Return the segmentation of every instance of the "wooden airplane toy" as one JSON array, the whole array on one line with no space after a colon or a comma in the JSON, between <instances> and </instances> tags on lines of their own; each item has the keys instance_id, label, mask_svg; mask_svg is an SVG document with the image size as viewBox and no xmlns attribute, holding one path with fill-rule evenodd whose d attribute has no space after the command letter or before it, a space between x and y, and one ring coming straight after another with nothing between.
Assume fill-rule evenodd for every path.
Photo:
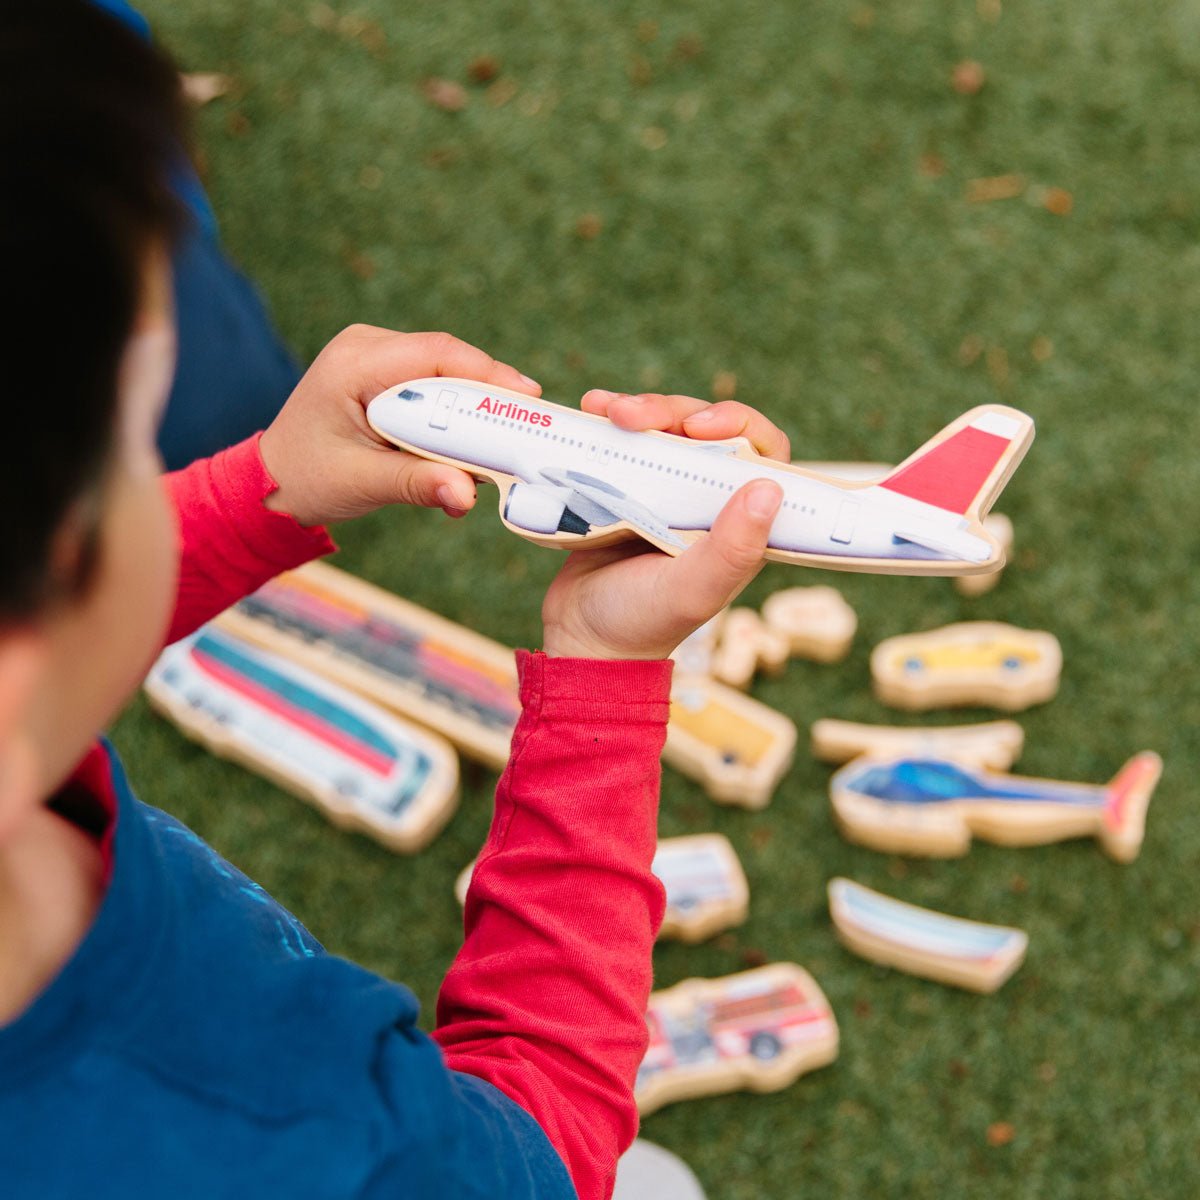
<instances>
[{"instance_id":1,"label":"wooden airplane toy","mask_svg":"<svg viewBox=\"0 0 1200 1200\"><path fill-rule=\"evenodd\" d=\"M876 696L885 703L913 712L940 707L988 706L1014 712L1051 699L1057 693L1062 667L1062 652L1058 639L1048 632L1027 630L998 622L978 621L953 624L923 633L899 635L880 642L871 653L870 665Z\"/></svg>"},{"instance_id":2,"label":"wooden airplane toy","mask_svg":"<svg viewBox=\"0 0 1200 1200\"><path fill-rule=\"evenodd\" d=\"M1004 846L1033 846L1081 836L1094 836L1108 855L1121 863L1135 860L1143 842L1146 812L1163 767L1159 755L1146 750L1130 759L1109 784L1098 786L995 773L946 760L914 758L883 759L859 758L834 774L829 788L838 827L849 840L886 852L941 857L961 856L967 852L973 835Z\"/></svg>"},{"instance_id":3,"label":"wooden airplane toy","mask_svg":"<svg viewBox=\"0 0 1200 1200\"><path fill-rule=\"evenodd\" d=\"M659 432L626 432L604 418L513 392L459 379L427 378L401 383L377 395L367 407L367 419L379 436L412 453L458 466L499 486L501 519L509 529L538 544L559 548L604 545L638 535L667 553L677 554L709 527L734 491L754 479L771 478L783 488L785 500L771 530L767 558L841 570L927 575L985 574L1003 563L1003 550L981 523L1033 440L1033 420L1021 411L997 405L980 406L959 417L879 482L849 482L757 456L744 438L708 443Z\"/></svg>"},{"instance_id":4,"label":"wooden airplane toy","mask_svg":"<svg viewBox=\"0 0 1200 1200\"><path fill-rule=\"evenodd\" d=\"M457 803L458 761L451 747L441 738L413 726L313 672L211 625L166 648L149 674L144 687L151 705L215 754L236 761L318 807L336 825L364 832L396 851L408 854L425 846L447 822Z\"/></svg>"},{"instance_id":5,"label":"wooden airplane toy","mask_svg":"<svg viewBox=\"0 0 1200 1200\"><path fill-rule=\"evenodd\" d=\"M710 833L660 839L651 869L663 885L666 895L666 907L658 938L697 943L723 930L742 924L748 913L749 891L744 872L732 844L723 835ZM463 904L475 864L469 864L456 880L455 895Z\"/></svg>"},{"instance_id":6,"label":"wooden airplane toy","mask_svg":"<svg viewBox=\"0 0 1200 1200\"><path fill-rule=\"evenodd\" d=\"M471 758L498 770L507 762L511 736L520 711L514 655L509 648L328 564L316 562L278 576L218 618L219 625L240 637L277 652L446 737ZM672 687L672 706L663 760L702 784L712 798L723 803L763 808L790 766L797 738L796 725L782 714L706 676L677 672Z\"/></svg>"},{"instance_id":7,"label":"wooden airplane toy","mask_svg":"<svg viewBox=\"0 0 1200 1200\"><path fill-rule=\"evenodd\" d=\"M864 724L823 717L811 726L811 743L813 756L824 762L844 763L861 756L890 757L943 758L996 770L1006 770L1017 760L1024 745L1024 731L1015 721L1005 720L966 725L905 727Z\"/></svg>"},{"instance_id":8,"label":"wooden airplane toy","mask_svg":"<svg viewBox=\"0 0 1200 1200\"><path fill-rule=\"evenodd\" d=\"M958 918L896 900L845 878L833 878L827 886L831 917L840 940L853 952L872 961L913 974L982 993L993 993L1014 973L1024 960L1029 938L1022 930Z\"/></svg>"},{"instance_id":9,"label":"wooden airplane toy","mask_svg":"<svg viewBox=\"0 0 1200 1200\"><path fill-rule=\"evenodd\" d=\"M791 1084L802 1074L833 1062L838 1054L838 1026L827 1000L811 975L792 963L778 963L718 979L692 979L651 995L646 1015L650 1041L635 1082L635 1098L643 1116L673 1101L747 1088L759 1092L776 1091Z\"/></svg>"},{"instance_id":10,"label":"wooden airplane toy","mask_svg":"<svg viewBox=\"0 0 1200 1200\"><path fill-rule=\"evenodd\" d=\"M797 461L793 465L815 473L851 481L877 483L888 476L895 468L887 463L844 461L837 462L819 461ZM986 573L955 576L954 587L963 595L975 598L992 590L1000 580L1003 563ZM1005 559L1010 558L1014 541L1014 529L1011 519L1002 513L988 512L983 519L984 528L1002 547Z\"/></svg>"}]
</instances>

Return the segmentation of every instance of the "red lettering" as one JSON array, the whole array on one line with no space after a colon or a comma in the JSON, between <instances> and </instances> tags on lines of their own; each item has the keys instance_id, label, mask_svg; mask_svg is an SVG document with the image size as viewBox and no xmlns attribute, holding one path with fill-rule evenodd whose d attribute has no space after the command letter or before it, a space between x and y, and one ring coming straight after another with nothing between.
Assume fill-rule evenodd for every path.
<instances>
[{"instance_id":1,"label":"red lettering","mask_svg":"<svg viewBox=\"0 0 1200 1200\"><path fill-rule=\"evenodd\" d=\"M541 426L548 427L552 424L552 418L550 414L544 413L540 415Z\"/></svg>"},{"instance_id":2,"label":"red lettering","mask_svg":"<svg viewBox=\"0 0 1200 1200\"><path fill-rule=\"evenodd\" d=\"M490 413L492 412L490 397L485 397L477 407L477 411L484 411Z\"/></svg>"}]
</instances>

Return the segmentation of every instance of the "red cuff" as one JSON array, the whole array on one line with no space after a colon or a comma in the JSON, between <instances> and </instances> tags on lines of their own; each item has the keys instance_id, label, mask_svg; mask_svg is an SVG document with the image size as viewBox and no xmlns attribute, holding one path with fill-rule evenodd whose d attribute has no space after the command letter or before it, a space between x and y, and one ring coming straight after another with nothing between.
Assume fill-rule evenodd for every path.
<instances>
[{"instance_id":1,"label":"red cuff","mask_svg":"<svg viewBox=\"0 0 1200 1200\"><path fill-rule=\"evenodd\" d=\"M540 651L517 650L516 655L522 708L536 711L541 718L581 720L596 722L649 723L666 724L669 717L670 686L674 664L672 660L600 660L548 656Z\"/></svg>"},{"instance_id":2,"label":"red cuff","mask_svg":"<svg viewBox=\"0 0 1200 1200\"><path fill-rule=\"evenodd\" d=\"M263 462L259 445L263 433L259 432L208 459L207 464L214 497L246 548L247 554L262 563L282 571L337 549L324 526L304 527L289 514L273 511L265 507L264 499L280 487Z\"/></svg>"}]
</instances>

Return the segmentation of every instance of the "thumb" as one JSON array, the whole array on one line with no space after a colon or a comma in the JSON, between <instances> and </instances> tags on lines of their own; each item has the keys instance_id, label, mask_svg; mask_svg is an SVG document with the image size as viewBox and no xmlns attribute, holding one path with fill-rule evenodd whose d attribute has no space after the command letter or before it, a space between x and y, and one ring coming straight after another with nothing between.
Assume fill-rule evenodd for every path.
<instances>
[{"instance_id":1,"label":"thumb","mask_svg":"<svg viewBox=\"0 0 1200 1200\"><path fill-rule=\"evenodd\" d=\"M701 538L674 561L669 587L678 595L690 598L689 609L703 621L714 615L744 589L763 566L771 526L783 500L782 488L771 480L755 480L738 490L721 511L707 536Z\"/></svg>"}]
</instances>

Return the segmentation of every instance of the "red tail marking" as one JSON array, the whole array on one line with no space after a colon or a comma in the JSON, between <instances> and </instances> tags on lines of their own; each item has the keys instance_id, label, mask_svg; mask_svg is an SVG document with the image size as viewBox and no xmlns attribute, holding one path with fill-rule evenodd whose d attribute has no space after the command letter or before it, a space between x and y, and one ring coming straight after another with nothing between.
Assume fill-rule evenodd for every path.
<instances>
[{"instance_id":1,"label":"red tail marking","mask_svg":"<svg viewBox=\"0 0 1200 1200\"><path fill-rule=\"evenodd\" d=\"M964 514L971 505L990 473L1011 443L1009 439L968 425L930 451L888 477L879 486L956 513Z\"/></svg>"}]
</instances>

